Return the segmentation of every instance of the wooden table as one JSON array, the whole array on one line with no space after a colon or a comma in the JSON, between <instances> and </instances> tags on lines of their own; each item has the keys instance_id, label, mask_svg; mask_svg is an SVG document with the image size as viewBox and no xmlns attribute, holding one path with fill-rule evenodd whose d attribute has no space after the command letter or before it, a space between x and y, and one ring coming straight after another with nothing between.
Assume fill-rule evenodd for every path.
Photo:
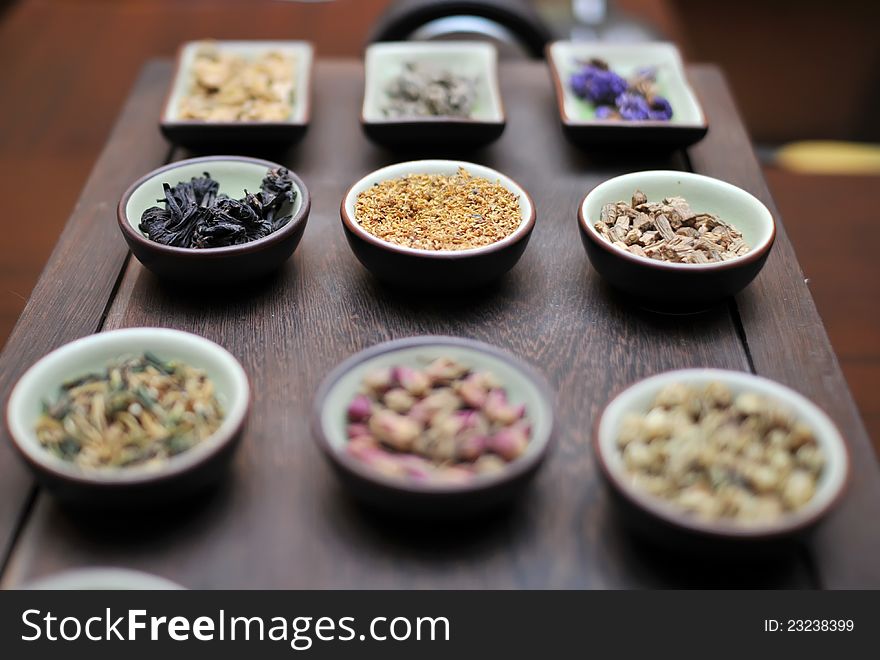
<instances>
[{"instance_id":1,"label":"wooden table","mask_svg":"<svg viewBox=\"0 0 880 660\"><path fill-rule=\"evenodd\" d=\"M547 70L533 63L504 64L500 75L510 123L500 142L467 157L506 172L526 187L536 202L539 222L521 263L490 292L429 298L390 290L374 281L349 252L338 218L339 202L348 185L365 173L398 158L366 142L356 121L362 92L362 67L354 61L320 61L316 72L313 124L305 140L286 154L262 154L285 163L304 178L314 198L312 213L301 247L276 278L231 292L204 290L197 293L159 282L130 257L115 225L115 204L127 184L142 173L188 154L168 147L158 132L157 117L172 68L167 60L148 63L0 360L0 390L5 398L20 373L47 351L88 333L130 326L165 326L196 332L222 344L238 357L251 377L255 395L250 426L228 482L210 496L158 515L85 519L63 511L33 483L6 442L0 443L0 545L5 546L2 583L6 588L51 571L85 565L119 565L151 571L194 588L547 587L580 588L720 586L852 588L880 586L880 471L784 230L759 278L730 304L693 317L660 316L639 310L606 288L588 264L577 233L575 212L582 195L600 181L622 172L654 168L688 169L739 184L774 208L732 99L717 68L692 66L688 73L705 105L712 130L700 144L669 157L647 157L634 148L612 157L579 152L562 138ZM662 553L627 536L610 508L588 445L591 422L611 394L638 379L666 369L707 366L751 371L785 383L813 399L836 420L848 441L854 465L851 485L843 505L791 557L752 566ZM488 341L527 358L542 369L558 392L559 445L524 502L486 524L406 526L364 512L345 497L311 440L307 420L314 390L328 370L353 352L387 339L426 333L462 335Z\"/></svg>"}]
</instances>

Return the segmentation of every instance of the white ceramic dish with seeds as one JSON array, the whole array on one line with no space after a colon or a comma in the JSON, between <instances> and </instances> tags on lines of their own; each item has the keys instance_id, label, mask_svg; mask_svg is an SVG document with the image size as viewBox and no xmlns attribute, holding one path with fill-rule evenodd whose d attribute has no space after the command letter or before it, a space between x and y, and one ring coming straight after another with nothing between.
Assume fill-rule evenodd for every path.
<instances>
[{"instance_id":1,"label":"white ceramic dish with seeds","mask_svg":"<svg viewBox=\"0 0 880 660\"><path fill-rule=\"evenodd\" d=\"M846 443L833 423L819 407L797 392L776 382L744 372L715 369L685 369L666 372L640 381L624 390L608 403L595 425L593 447L604 477L629 521L654 534L667 536L671 532L724 541L775 541L808 531L830 512L843 495L849 477L849 461ZM734 396L744 392L752 392L777 402L810 428L825 457L825 464L812 498L802 507L768 522L755 522L747 525L723 519L709 520L698 518L685 512L680 508L633 485L625 466L617 442L624 417L629 413L644 413L649 410L658 392L673 382L702 388L711 383L724 383Z\"/></svg>"},{"instance_id":2,"label":"white ceramic dish with seeds","mask_svg":"<svg viewBox=\"0 0 880 660\"><path fill-rule=\"evenodd\" d=\"M776 227L772 214L762 202L748 192L727 182L695 173L666 170L632 172L612 178L596 186L584 198L578 210L578 223L583 244L594 268L614 288L628 295L640 306L660 311L683 312L701 311L737 294L757 276L767 259L775 239ZM741 232L750 250L743 255L723 262L699 264L672 263L636 255L613 244L599 233L594 226L606 204L630 200L638 189L652 202L666 197L680 196L686 199L693 211L714 214Z\"/></svg>"},{"instance_id":3,"label":"white ceramic dish with seeds","mask_svg":"<svg viewBox=\"0 0 880 660\"><path fill-rule=\"evenodd\" d=\"M498 279L514 267L524 252L536 222L535 205L525 189L511 178L491 168L473 163L454 160L419 160L399 163L379 169L365 176L352 186L343 199L340 212L342 222L349 245L360 262L379 279L387 283L415 290L472 289ZM501 185L518 197L521 224L511 234L493 244L462 250L432 250L411 248L384 240L365 230L357 221L356 206L359 194L380 182L416 174L456 174L461 167L474 177L480 177Z\"/></svg>"},{"instance_id":4,"label":"white ceramic dish with seeds","mask_svg":"<svg viewBox=\"0 0 880 660\"><path fill-rule=\"evenodd\" d=\"M545 459L553 444L554 409L552 392L543 377L522 360L493 346L465 338L421 336L386 342L360 352L339 365L325 378L316 395L312 418L313 435L323 453L352 494L371 505L398 513L456 518L483 512L520 494ZM476 371L490 372L502 382L512 403L525 405L525 417L531 425L530 439L525 453L496 473L477 476L465 482L437 482L412 480L384 475L347 453L347 408L360 389L364 376L378 368L404 366L420 369L439 357L448 357Z\"/></svg>"},{"instance_id":5,"label":"white ceramic dish with seeds","mask_svg":"<svg viewBox=\"0 0 880 660\"><path fill-rule=\"evenodd\" d=\"M473 149L495 141L503 132L507 123L498 81L497 52L493 45L483 42L454 41L450 42L383 42L368 46L365 57L365 90L361 118L362 127L368 137L378 143L397 148L429 147ZM405 64L410 62L436 67L476 80L476 96L473 109L469 117L428 116L424 117L388 117L382 109L388 102L386 89L390 81L402 71Z\"/></svg>"},{"instance_id":6,"label":"white ceramic dish with seeds","mask_svg":"<svg viewBox=\"0 0 880 660\"><path fill-rule=\"evenodd\" d=\"M161 328L131 328L98 333L64 345L39 360L18 380L9 399L6 420L13 445L41 482L61 501L75 505L97 507L155 506L201 489L220 478L233 454L245 426L250 400L250 390L246 374L236 359L222 347L202 337L181 331ZM142 355L147 350L163 360L177 360L205 371L214 384L218 400L224 411L222 424L213 435L194 447L171 458L161 465L84 470L51 453L40 444L35 429L43 401L54 400L62 383L73 378L105 369L108 363L121 357Z\"/></svg>"}]
</instances>

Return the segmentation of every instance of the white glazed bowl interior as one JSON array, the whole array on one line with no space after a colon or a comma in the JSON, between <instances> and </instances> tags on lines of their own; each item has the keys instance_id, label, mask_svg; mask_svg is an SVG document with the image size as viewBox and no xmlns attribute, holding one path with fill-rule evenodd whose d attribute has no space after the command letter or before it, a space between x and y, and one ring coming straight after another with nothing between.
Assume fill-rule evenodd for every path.
<instances>
[{"instance_id":1,"label":"white glazed bowl interior","mask_svg":"<svg viewBox=\"0 0 880 660\"><path fill-rule=\"evenodd\" d=\"M476 98L470 118L428 117L414 120L440 122L454 120L461 121L504 122L504 113L497 81L497 53L495 47L489 43L460 41L452 42L386 42L374 44L367 48L365 59L365 94L362 112L364 120L371 123L390 123L407 122L408 118L387 118L381 109L386 101L385 90L392 79L402 72L404 64L408 62L447 69L458 75L476 79Z\"/></svg>"},{"instance_id":2,"label":"white glazed bowl interior","mask_svg":"<svg viewBox=\"0 0 880 660\"><path fill-rule=\"evenodd\" d=\"M299 124L306 123L308 116L310 84L313 55L313 46L307 41L239 40L225 41L192 41L183 45L180 55L180 66L165 108L163 121L170 122L214 123L201 120L185 120L180 118L179 111L181 101L188 93L193 83L193 66L197 52L205 45L209 44L217 48L220 52L233 54L249 59L253 59L271 51L281 52L293 59L294 75L290 117L282 123ZM258 124L262 122L237 121L228 123L245 124Z\"/></svg>"},{"instance_id":3,"label":"white glazed bowl interior","mask_svg":"<svg viewBox=\"0 0 880 660\"><path fill-rule=\"evenodd\" d=\"M775 225L772 215L765 205L748 192L724 181L693 173L661 170L630 173L612 178L596 186L583 200L581 211L587 231L591 232L597 240L605 242L621 254L662 268L702 270L724 267L750 257L768 247L775 235ZM679 196L684 197L694 211L713 213L743 233L743 239L751 248L746 254L725 262L705 264L682 264L665 262L635 255L614 246L595 229L594 223L599 221L601 210L605 204L623 201L629 203L635 190L641 190L651 202L660 202L664 197Z\"/></svg>"},{"instance_id":4,"label":"white glazed bowl interior","mask_svg":"<svg viewBox=\"0 0 880 660\"><path fill-rule=\"evenodd\" d=\"M86 568L82 569L74 569L43 577L24 585L23 589L36 590L77 590L81 591L102 590L183 590L180 585L164 578L135 570L116 568Z\"/></svg>"},{"instance_id":5,"label":"white glazed bowl interior","mask_svg":"<svg viewBox=\"0 0 880 660\"><path fill-rule=\"evenodd\" d=\"M493 169L470 162L450 160L417 160L390 165L372 172L354 184L343 201L345 212L351 220L356 232L369 241L375 241L399 252L424 256L452 255L465 256L498 249L515 242L528 231L528 222L534 211L531 199L522 187L505 175ZM472 176L484 178L494 183L498 183L518 197L520 212L520 224L514 232L500 241L484 246L461 250L431 250L411 248L383 240L361 228L356 216L356 202L359 194L380 182L413 174L433 174L452 175L457 173L459 168L463 168Z\"/></svg>"},{"instance_id":6,"label":"white glazed bowl interior","mask_svg":"<svg viewBox=\"0 0 880 660\"><path fill-rule=\"evenodd\" d=\"M235 199L243 198L245 190L254 193L260 190L260 186L269 168L268 164L231 159L220 156L210 159L200 159L196 161L183 161L179 166L161 171L143 182L133 191L126 204L124 211L126 221L137 233L145 237L138 227L144 211L151 207L158 206L164 208L164 204L158 200L164 200L163 184L167 183L172 187L178 183L202 176L207 171L219 185L219 191ZM303 203L303 191L294 183L296 195L291 212L294 216L298 213ZM250 246L273 237L275 233L246 245Z\"/></svg>"},{"instance_id":7,"label":"white glazed bowl interior","mask_svg":"<svg viewBox=\"0 0 880 660\"><path fill-rule=\"evenodd\" d=\"M525 405L527 418L532 424L531 438L525 453L517 461L527 461L529 457L539 453L546 447L551 435L553 420L552 405L530 375L496 355L470 346L452 342L445 342L414 345L380 353L348 369L334 383L324 399L320 415L320 422L323 433L333 452L348 460L344 447L348 444L346 411L351 400L359 393L362 382L367 373L379 368L399 366L422 368L436 358L449 357L475 370L492 372L502 382L512 403ZM397 486L404 485L408 488L429 490L460 489L460 484L426 484L387 477L352 458L345 462L373 480L384 481ZM475 477L474 483L490 483L504 478L507 469L496 475ZM516 465L516 461L510 464L509 469Z\"/></svg>"},{"instance_id":8,"label":"white glazed bowl interior","mask_svg":"<svg viewBox=\"0 0 880 660\"><path fill-rule=\"evenodd\" d=\"M238 361L222 347L197 335L170 329L152 328L131 328L98 333L62 346L36 362L20 379L13 390L7 408L7 420L14 442L33 461L51 472L76 480L103 483L130 483L148 481L155 477L183 471L205 459L229 439L242 422L246 414L250 397L247 376ZM104 369L109 362L123 356L135 356L149 350L163 360L177 360L204 370L214 383L218 400L226 413L222 424L211 437L189 450L171 458L161 467L132 467L118 470L112 469L81 470L48 451L40 445L34 429L43 401L53 401L58 395L61 384L67 380Z\"/></svg>"},{"instance_id":9,"label":"white glazed bowl interior","mask_svg":"<svg viewBox=\"0 0 880 660\"><path fill-rule=\"evenodd\" d=\"M783 533L797 528L828 506L840 493L845 485L849 467L846 445L837 428L824 412L802 395L776 382L744 372L715 369L686 369L666 372L640 381L625 390L610 402L602 414L598 427L597 446L616 486L650 512L675 524L698 530L738 536L759 536L769 533ZM690 516L677 507L632 486L616 442L624 416L631 412L647 412L659 391L668 384L679 383L696 386L704 386L712 382L720 382L726 385L734 395L743 392L755 392L780 403L811 428L826 457L826 466L819 480L815 495L804 507L773 522L746 526L729 522L704 521Z\"/></svg>"}]
</instances>

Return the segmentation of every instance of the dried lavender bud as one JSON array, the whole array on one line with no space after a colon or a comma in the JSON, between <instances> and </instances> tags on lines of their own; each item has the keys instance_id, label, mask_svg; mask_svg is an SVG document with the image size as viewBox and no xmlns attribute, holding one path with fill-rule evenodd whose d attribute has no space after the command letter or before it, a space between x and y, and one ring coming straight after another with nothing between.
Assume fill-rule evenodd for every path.
<instances>
[{"instance_id":1,"label":"dried lavender bud","mask_svg":"<svg viewBox=\"0 0 880 660\"><path fill-rule=\"evenodd\" d=\"M672 107L667 100L658 94L656 67L641 67L627 80L611 70L607 63L598 59L592 59L584 63L569 77L569 87L576 96L594 105L594 118L601 120L656 120L665 121L671 119L673 115Z\"/></svg>"},{"instance_id":2,"label":"dried lavender bud","mask_svg":"<svg viewBox=\"0 0 880 660\"><path fill-rule=\"evenodd\" d=\"M626 80L608 68L606 63L599 60L591 60L587 65L570 77L570 85L572 90L577 96L597 105L610 104L622 93L626 90L627 86Z\"/></svg>"}]
</instances>

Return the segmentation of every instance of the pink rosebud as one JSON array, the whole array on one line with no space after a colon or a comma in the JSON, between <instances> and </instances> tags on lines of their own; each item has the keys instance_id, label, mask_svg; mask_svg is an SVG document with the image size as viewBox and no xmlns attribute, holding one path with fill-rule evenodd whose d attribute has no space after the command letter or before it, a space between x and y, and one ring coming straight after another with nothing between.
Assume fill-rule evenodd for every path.
<instances>
[{"instance_id":1,"label":"pink rosebud","mask_svg":"<svg viewBox=\"0 0 880 660\"><path fill-rule=\"evenodd\" d=\"M487 436L474 434L466 436L459 444L457 454L459 459L465 461L472 462L476 460L486 451L489 440Z\"/></svg>"},{"instance_id":2,"label":"pink rosebud","mask_svg":"<svg viewBox=\"0 0 880 660\"><path fill-rule=\"evenodd\" d=\"M363 379L363 385L369 390L378 395L383 393L392 387L393 381L391 368L381 368L370 371Z\"/></svg>"},{"instance_id":3,"label":"pink rosebud","mask_svg":"<svg viewBox=\"0 0 880 660\"><path fill-rule=\"evenodd\" d=\"M422 431L422 426L415 420L398 414L388 410L380 410L370 417L368 426L373 435L382 442L399 451L409 451L414 441Z\"/></svg>"},{"instance_id":4,"label":"pink rosebud","mask_svg":"<svg viewBox=\"0 0 880 660\"><path fill-rule=\"evenodd\" d=\"M524 413L524 405L513 405L508 403L506 393L502 390L496 389L490 391L482 409L484 413L490 421L505 425L512 424L522 417Z\"/></svg>"},{"instance_id":5,"label":"pink rosebud","mask_svg":"<svg viewBox=\"0 0 880 660\"><path fill-rule=\"evenodd\" d=\"M368 461L370 457L380 450L375 440L369 436L360 436L351 440L346 446L346 451L353 456L364 461Z\"/></svg>"},{"instance_id":6,"label":"pink rosebud","mask_svg":"<svg viewBox=\"0 0 880 660\"><path fill-rule=\"evenodd\" d=\"M423 373L412 368L403 366L393 368L393 378L401 387L414 396L421 396L427 393L431 385L430 379Z\"/></svg>"},{"instance_id":7,"label":"pink rosebud","mask_svg":"<svg viewBox=\"0 0 880 660\"><path fill-rule=\"evenodd\" d=\"M465 375L469 369L449 358L441 357L430 363L425 369L425 373L433 384L446 384Z\"/></svg>"},{"instance_id":8,"label":"pink rosebud","mask_svg":"<svg viewBox=\"0 0 880 660\"><path fill-rule=\"evenodd\" d=\"M478 409L482 407L486 402L489 393L485 386L482 378L477 374L472 374L459 384L458 389L458 394L467 406Z\"/></svg>"},{"instance_id":9,"label":"pink rosebud","mask_svg":"<svg viewBox=\"0 0 880 660\"><path fill-rule=\"evenodd\" d=\"M528 444L528 437L523 429L519 426L512 426L499 431L490 438L489 443L489 447L494 453L508 461L514 460L523 454Z\"/></svg>"},{"instance_id":10,"label":"pink rosebud","mask_svg":"<svg viewBox=\"0 0 880 660\"><path fill-rule=\"evenodd\" d=\"M347 425L347 435L349 439L353 439L365 436L370 436L369 430L366 424L360 423L353 423Z\"/></svg>"},{"instance_id":11,"label":"pink rosebud","mask_svg":"<svg viewBox=\"0 0 880 660\"><path fill-rule=\"evenodd\" d=\"M352 422L362 422L367 420L372 413L373 404L369 397L363 394L358 394L350 403L347 410L348 420Z\"/></svg>"}]
</instances>

